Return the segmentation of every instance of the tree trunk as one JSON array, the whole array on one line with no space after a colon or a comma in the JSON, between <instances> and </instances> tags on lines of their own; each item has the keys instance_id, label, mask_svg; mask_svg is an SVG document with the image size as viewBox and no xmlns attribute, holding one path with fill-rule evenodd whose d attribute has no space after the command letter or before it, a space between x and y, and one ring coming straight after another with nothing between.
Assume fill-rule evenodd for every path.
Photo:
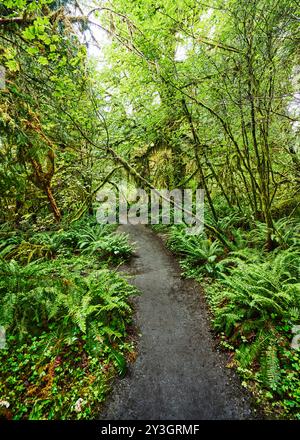
<instances>
[{"instance_id":1,"label":"tree trunk","mask_svg":"<svg viewBox=\"0 0 300 440\"><path fill-rule=\"evenodd\" d=\"M55 199L53 195L52 190L50 186L46 186L45 190L50 204L52 210L56 221L59 222L61 219L61 213L58 207Z\"/></svg>"}]
</instances>

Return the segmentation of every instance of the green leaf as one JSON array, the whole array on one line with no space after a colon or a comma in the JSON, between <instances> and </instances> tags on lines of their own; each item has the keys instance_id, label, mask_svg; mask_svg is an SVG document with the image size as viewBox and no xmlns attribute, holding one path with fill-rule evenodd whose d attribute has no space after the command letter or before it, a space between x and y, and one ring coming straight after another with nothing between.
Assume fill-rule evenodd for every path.
<instances>
[{"instance_id":1,"label":"green leaf","mask_svg":"<svg viewBox=\"0 0 300 440\"><path fill-rule=\"evenodd\" d=\"M31 55L35 55L39 53L39 51L37 47L33 46L29 47L25 50Z\"/></svg>"},{"instance_id":2,"label":"green leaf","mask_svg":"<svg viewBox=\"0 0 300 440\"><path fill-rule=\"evenodd\" d=\"M12 60L7 61L5 64L8 69L13 72L14 72L19 70L19 65L17 61L12 59Z\"/></svg>"},{"instance_id":3,"label":"green leaf","mask_svg":"<svg viewBox=\"0 0 300 440\"><path fill-rule=\"evenodd\" d=\"M126 360L123 354L112 349L112 355L117 365L118 372L121 377L123 377L125 376L127 371L127 367Z\"/></svg>"},{"instance_id":4,"label":"green leaf","mask_svg":"<svg viewBox=\"0 0 300 440\"><path fill-rule=\"evenodd\" d=\"M51 40L49 36L46 34L41 34L43 35L39 35L39 39L43 41L46 45L50 45L51 44Z\"/></svg>"},{"instance_id":5,"label":"green leaf","mask_svg":"<svg viewBox=\"0 0 300 440\"><path fill-rule=\"evenodd\" d=\"M31 40L35 39L35 32L33 27L31 26L27 28L22 32L22 36L27 40Z\"/></svg>"},{"instance_id":6,"label":"green leaf","mask_svg":"<svg viewBox=\"0 0 300 440\"><path fill-rule=\"evenodd\" d=\"M39 64L44 65L48 65L49 63L48 59L46 57L42 56L38 59Z\"/></svg>"}]
</instances>

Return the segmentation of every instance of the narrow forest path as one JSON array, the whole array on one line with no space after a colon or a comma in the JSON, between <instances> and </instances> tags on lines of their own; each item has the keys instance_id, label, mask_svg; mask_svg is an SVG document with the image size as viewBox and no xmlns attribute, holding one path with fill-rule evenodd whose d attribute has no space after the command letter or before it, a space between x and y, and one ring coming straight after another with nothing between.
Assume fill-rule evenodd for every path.
<instances>
[{"instance_id":1,"label":"narrow forest path","mask_svg":"<svg viewBox=\"0 0 300 440\"><path fill-rule=\"evenodd\" d=\"M161 240L150 230L143 226L125 225L120 229L130 234L130 239L136 243L137 257L128 267L123 266L122 271L134 275L131 282L141 290L142 294L134 300L136 307L136 323L142 336L138 345L138 356L136 362L130 366L128 375L123 379L118 381L99 418L112 420L165 419L197 420L208 419L252 419L253 415L246 392L241 388L239 380L233 372L226 367L225 355L214 348L214 341L210 331L206 305L200 287L194 282L180 278L180 269L174 258L164 246Z\"/></svg>"}]
</instances>

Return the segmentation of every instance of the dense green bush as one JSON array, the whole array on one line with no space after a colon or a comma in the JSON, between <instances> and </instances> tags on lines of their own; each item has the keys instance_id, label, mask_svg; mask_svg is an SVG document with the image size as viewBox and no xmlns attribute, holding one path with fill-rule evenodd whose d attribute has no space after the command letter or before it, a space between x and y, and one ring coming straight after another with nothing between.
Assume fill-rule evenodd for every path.
<instances>
[{"instance_id":1,"label":"dense green bush","mask_svg":"<svg viewBox=\"0 0 300 440\"><path fill-rule=\"evenodd\" d=\"M171 250L181 257L181 263L185 276L200 278L204 275L211 276L215 275L218 271L218 257L222 254L222 249L218 242L205 238L204 235L190 235L186 233L185 229L173 226L171 229L167 243Z\"/></svg>"},{"instance_id":2,"label":"dense green bush","mask_svg":"<svg viewBox=\"0 0 300 440\"><path fill-rule=\"evenodd\" d=\"M126 327L131 321L131 309L128 298L138 292L110 267L112 259L117 262L130 255L132 248L125 235L115 235L112 227L100 226L92 222L86 227L81 222L68 229L34 233L30 232L15 234L3 240L0 264L0 323L6 330L8 348L0 351L0 394L2 400L9 402L9 410L0 409L5 417L38 419L43 418L88 418L104 398L115 370L122 376L126 370L125 354L132 347L126 340ZM95 236L97 246L90 248ZM87 241L87 231L91 240ZM106 251L98 253L99 248Z\"/></svg>"},{"instance_id":3,"label":"dense green bush","mask_svg":"<svg viewBox=\"0 0 300 440\"><path fill-rule=\"evenodd\" d=\"M113 353L109 351L109 347L105 347L102 352L95 356L88 353L85 335L71 344L65 344L58 339L55 344L53 339L49 339L49 332L44 332L37 336L29 336L21 345L12 337L8 337L7 349L0 351L0 369L1 381L0 386L1 400L9 404L9 409L0 408L0 418L27 419L37 420L46 419L74 419L91 418L105 397L109 387L109 383L115 371ZM130 345L124 343L117 348L124 353L130 349Z\"/></svg>"},{"instance_id":4,"label":"dense green bush","mask_svg":"<svg viewBox=\"0 0 300 440\"><path fill-rule=\"evenodd\" d=\"M220 333L224 332L236 353L235 358L240 374L246 379L255 382L266 399L271 401L271 407L280 414L286 414L290 416L299 417L300 396L299 381L300 366L298 353L290 349L290 344L292 337L292 326L300 323L300 251L292 248L284 250L277 249L276 253L259 258L258 253L252 250L237 253L222 261L226 270L221 279L206 287L206 293L214 314L214 327Z\"/></svg>"},{"instance_id":5,"label":"dense green bush","mask_svg":"<svg viewBox=\"0 0 300 440\"><path fill-rule=\"evenodd\" d=\"M0 246L0 257L7 259L15 259L25 264L37 259L43 258L48 259L54 258L60 255L70 256L75 251L97 256L100 259L106 260L109 258L115 261L128 258L134 249L128 241L127 235L123 233L115 233L116 225L103 225L97 224L94 220L87 217L84 221L82 220L71 225L66 225L63 229L44 232L36 232L32 231L22 232L15 232L13 235L4 237Z\"/></svg>"},{"instance_id":6,"label":"dense green bush","mask_svg":"<svg viewBox=\"0 0 300 440\"><path fill-rule=\"evenodd\" d=\"M272 238L274 242L284 248L290 246L300 245L300 228L298 219L288 218L282 218L273 223L275 229ZM263 246L264 242L264 238L267 230L266 224L262 222L255 222L252 229L247 234L247 238L248 242L255 246Z\"/></svg>"},{"instance_id":7,"label":"dense green bush","mask_svg":"<svg viewBox=\"0 0 300 440\"><path fill-rule=\"evenodd\" d=\"M70 264L66 267L62 266L60 259L53 262L33 262L23 267L13 260L9 262L0 262L0 270L2 275L0 283L0 324L5 326L7 330L21 339L28 334L35 334L42 330L50 330L51 324L55 323L55 337L71 340L79 330L84 333L94 332L103 336L106 330L110 336L121 336L124 331L124 317L130 308L125 300L135 290L114 272L106 269L95 270L85 276L70 270ZM88 261L81 269L88 268Z\"/></svg>"},{"instance_id":8,"label":"dense green bush","mask_svg":"<svg viewBox=\"0 0 300 440\"><path fill-rule=\"evenodd\" d=\"M81 235L78 241L78 246L80 250L89 255L93 254L101 258L128 258L131 254L133 250L132 246L129 244L127 235L123 233L117 234L113 234L110 226L99 226L97 228L87 227L81 230Z\"/></svg>"}]
</instances>

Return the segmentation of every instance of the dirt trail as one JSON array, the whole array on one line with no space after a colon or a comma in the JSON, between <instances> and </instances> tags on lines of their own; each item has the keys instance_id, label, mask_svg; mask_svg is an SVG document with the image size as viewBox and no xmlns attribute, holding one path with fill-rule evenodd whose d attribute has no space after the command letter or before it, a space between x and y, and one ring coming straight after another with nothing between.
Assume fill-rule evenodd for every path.
<instances>
[{"instance_id":1,"label":"dirt trail","mask_svg":"<svg viewBox=\"0 0 300 440\"><path fill-rule=\"evenodd\" d=\"M142 295L135 299L136 309L136 322L141 334L138 346L138 356L136 362L131 365L128 375L123 380L118 380L113 392L99 418L117 420L133 420L144 419L149 420L178 419L182 420L225 419L252 419L253 415L247 394L241 387L239 380L233 372L226 367L225 355L214 348L214 342L210 329L206 306L199 285L189 280L181 279L179 266L158 237L150 230L143 226L125 225L120 229L130 234L131 241L136 242L137 256L128 267L124 266L122 270L133 275L132 283L141 290Z\"/></svg>"}]
</instances>

